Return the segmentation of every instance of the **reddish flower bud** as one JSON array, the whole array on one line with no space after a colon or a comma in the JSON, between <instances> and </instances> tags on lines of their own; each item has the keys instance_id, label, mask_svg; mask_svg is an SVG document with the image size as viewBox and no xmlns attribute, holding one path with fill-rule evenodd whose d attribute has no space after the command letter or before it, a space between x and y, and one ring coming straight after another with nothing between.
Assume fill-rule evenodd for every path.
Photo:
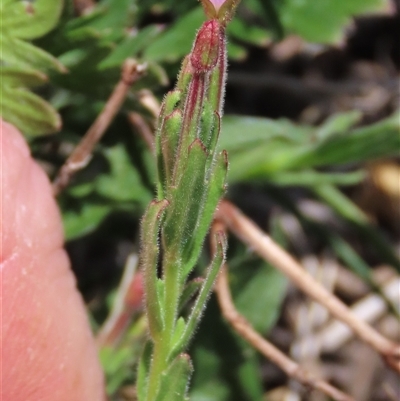
<instances>
[{"instance_id":1,"label":"reddish flower bud","mask_svg":"<svg viewBox=\"0 0 400 401\"><path fill-rule=\"evenodd\" d=\"M217 65L220 49L221 27L217 20L213 19L205 22L198 32L194 44L190 57L191 65L196 73L204 73L213 69Z\"/></svg>"}]
</instances>

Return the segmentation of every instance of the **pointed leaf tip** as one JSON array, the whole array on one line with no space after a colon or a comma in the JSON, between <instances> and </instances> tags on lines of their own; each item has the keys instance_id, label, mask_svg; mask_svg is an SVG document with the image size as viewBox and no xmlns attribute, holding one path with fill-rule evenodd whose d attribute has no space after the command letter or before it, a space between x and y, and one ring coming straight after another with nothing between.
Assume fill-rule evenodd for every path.
<instances>
[{"instance_id":1,"label":"pointed leaf tip","mask_svg":"<svg viewBox=\"0 0 400 401\"><path fill-rule=\"evenodd\" d=\"M205 13L209 19L216 19L224 26L231 20L235 12L236 8L240 1L241 0L200 0L203 6Z\"/></svg>"},{"instance_id":2,"label":"pointed leaf tip","mask_svg":"<svg viewBox=\"0 0 400 401\"><path fill-rule=\"evenodd\" d=\"M200 139L198 138L196 138L189 146L189 153L192 149L196 148L200 148L203 152L203 153L207 155L208 153L207 149Z\"/></svg>"}]
</instances>

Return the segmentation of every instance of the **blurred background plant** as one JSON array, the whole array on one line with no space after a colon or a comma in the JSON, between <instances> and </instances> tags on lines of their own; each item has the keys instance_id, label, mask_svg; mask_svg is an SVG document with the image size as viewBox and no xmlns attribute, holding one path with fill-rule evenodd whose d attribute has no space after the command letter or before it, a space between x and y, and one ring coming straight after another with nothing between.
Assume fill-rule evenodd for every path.
<instances>
[{"instance_id":1,"label":"blurred background plant","mask_svg":"<svg viewBox=\"0 0 400 401\"><path fill-rule=\"evenodd\" d=\"M243 0L228 30L228 56L230 61L224 119L220 148L228 150L230 162L228 198L296 256L310 272L350 305L376 295L380 309L370 319L390 338L399 334L398 302L384 287L400 272L399 153L400 147L398 75L400 64L400 22L398 2L386 0L315 1L311 0ZM88 165L74 176L70 185L59 195L70 257L102 348L101 355L107 378L108 392L112 400L132 400L134 395L137 359L147 335L140 302L140 277L134 275L134 259L138 246L138 222L155 190L155 162L144 138L153 131L162 96L174 83L182 57L189 52L195 32L205 17L197 1L85 0L0 0L1 25L1 116L24 131L33 153L52 178L99 114L120 78L122 64L129 56L146 65L146 73L130 88L122 107L97 146ZM396 392L396 378L367 347L350 338L335 346L295 347L310 336L329 329L328 317L300 294L283 275L257 257L241 243L231 238L228 252L230 284L237 309L263 334L313 371L321 372L359 400L391 400ZM280 400L290 396L310 400L323 400L320 394L306 394L235 334L223 320L213 297L191 349L195 367L191 397L193 401ZM111 334L105 330L105 318L116 304L124 306L116 314L120 326ZM116 290L123 272L129 285ZM198 270L207 265L207 249Z\"/></svg>"}]
</instances>

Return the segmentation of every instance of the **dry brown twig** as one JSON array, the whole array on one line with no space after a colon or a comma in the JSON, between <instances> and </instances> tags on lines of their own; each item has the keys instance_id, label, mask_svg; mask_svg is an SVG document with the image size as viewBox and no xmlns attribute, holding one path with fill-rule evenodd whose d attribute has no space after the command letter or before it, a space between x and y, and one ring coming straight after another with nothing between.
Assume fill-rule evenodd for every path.
<instances>
[{"instance_id":1,"label":"dry brown twig","mask_svg":"<svg viewBox=\"0 0 400 401\"><path fill-rule=\"evenodd\" d=\"M252 248L256 253L281 271L293 281L298 287L312 298L326 307L330 312L334 316L349 326L357 336L381 354L389 366L400 373L400 345L391 341L379 333L369 325L356 317L345 304L327 290L311 276L306 272L298 262L271 239L267 234L262 231L250 220L241 213L241 211L228 201L224 200L220 204L219 208L216 214L216 218L222 221L230 231L231 231L243 242Z\"/></svg>"},{"instance_id":2,"label":"dry brown twig","mask_svg":"<svg viewBox=\"0 0 400 401\"><path fill-rule=\"evenodd\" d=\"M351 338L353 333L348 326L335 320L326 324L316 332L300 339L294 344L294 348L301 349L308 344L320 344L321 348L323 352L333 352L339 349L347 341ZM373 293L367 295L350 306L349 307L352 312L357 318L370 324L384 316L387 311L387 303L377 294ZM400 277L393 277L390 281L386 282L382 289L390 301L399 300Z\"/></svg>"},{"instance_id":3,"label":"dry brown twig","mask_svg":"<svg viewBox=\"0 0 400 401\"><path fill-rule=\"evenodd\" d=\"M142 302L141 297L142 293L138 289L142 288L142 280L137 278L139 278L137 270L138 264L138 256L133 253L128 256L126 261L122 277L119 285L116 291L115 297L109 314L96 335L96 342L99 349L105 346L112 346L117 342L128 325L134 313L141 309ZM138 293L136 296L132 296L132 292Z\"/></svg>"},{"instance_id":4,"label":"dry brown twig","mask_svg":"<svg viewBox=\"0 0 400 401\"><path fill-rule=\"evenodd\" d=\"M145 142L148 148L152 151L154 151L155 146L153 133L151 129L145 120L139 113L135 112L130 112L128 115L128 119L131 124L137 131L141 137Z\"/></svg>"},{"instance_id":5,"label":"dry brown twig","mask_svg":"<svg viewBox=\"0 0 400 401\"><path fill-rule=\"evenodd\" d=\"M222 314L240 336L249 342L255 348L284 371L289 376L295 379L304 385L310 388L321 391L330 397L337 401L355 401L352 397L339 390L325 381L311 375L277 348L265 339L253 329L251 325L235 308L229 289L227 269L227 264L224 265L218 277L215 289ZM212 228L212 232L225 231L224 224L218 221L214 221ZM216 244L211 244L214 248Z\"/></svg>"},{"instance_id":6,"label":"dry brown twig","mask_svg":"<svg viewBox=\"0 0 400 401\"><path fill-rule=\"evenodd\" d=\"M133 59L127 59L124 63L122 69L121 77L108 100L102 111L63 165L60 170L53 183L53 192L56 197L68 184L72 176L78 171L86 166L90 160L91 155L95 145L102 137L115 116L120 109L131 87L144 73L147 67L143 64L139 64Z\"/></svg>"}]
</instances>

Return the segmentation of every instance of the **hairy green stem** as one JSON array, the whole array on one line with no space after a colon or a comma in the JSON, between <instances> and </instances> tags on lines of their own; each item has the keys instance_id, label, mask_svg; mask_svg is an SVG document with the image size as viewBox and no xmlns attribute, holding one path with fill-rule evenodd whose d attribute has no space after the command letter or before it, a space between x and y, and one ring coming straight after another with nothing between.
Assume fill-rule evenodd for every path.
<instances>
[{"instance_id":1,"label":"hairy green stem","mask_svg":"<svg viewBox=\"0 0 400 401\"><path fill-rule=\"evenodd\" d=\"M173 401L185 401L188 381L192 370L189 356L183 353L199 321L215 278L225 258L225 241L221 233L217 239L218 247L187 322L179 316L181 296L188 276L196 264L218 203L224 193L228 163L226 151L217 154L216 149L219 135L225 82L226 60L225 25L232 15L237 0L227 0L227 5L213 12L211 3L206 3L206 12L210 19L204 23L198 32L191 52L184 60L176 88L165 96L156 134L157 180L157 200L151 203L142 222L142 244L141 257L143 269L146 273L146 308L151 338L148 349L154 350L143 354L138 382L138 401L166 401L173 395ZM162 273L160 279L158 272L160 266Z\"/></svg>"}]
</instances>

